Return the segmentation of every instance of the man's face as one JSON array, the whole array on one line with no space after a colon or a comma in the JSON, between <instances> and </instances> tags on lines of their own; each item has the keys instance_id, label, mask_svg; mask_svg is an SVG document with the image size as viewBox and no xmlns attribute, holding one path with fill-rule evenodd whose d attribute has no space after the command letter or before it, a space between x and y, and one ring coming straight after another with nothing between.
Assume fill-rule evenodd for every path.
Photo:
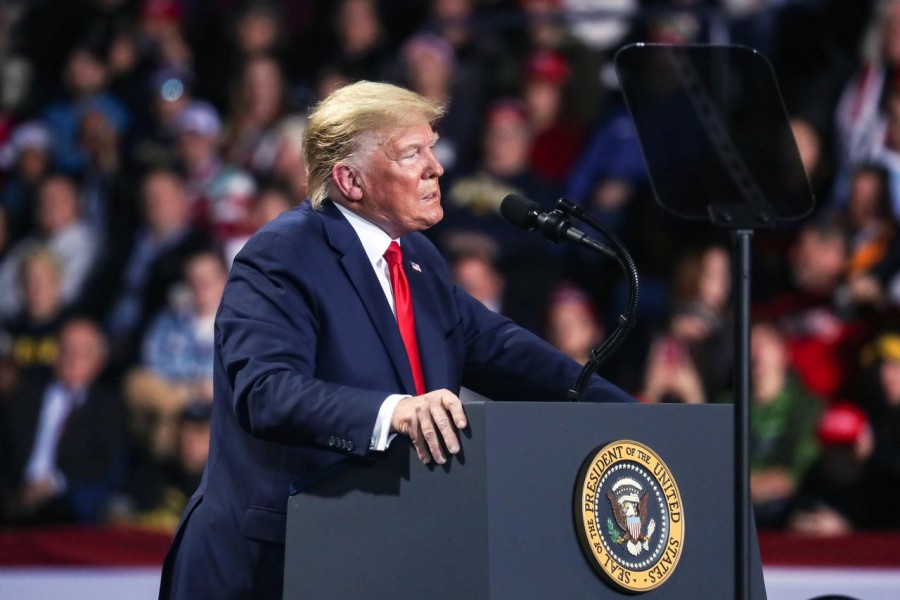
<instances>
[{"instance_id":1,"label":"man's face","mask_svg":"<svg viewBox=\"0 0 900 600\"><path fill-rule=\"evenodd\" d=\"M37 219L41 229L48 234L56 233L75 222L78 217L78 204L77 191L71 182L62 178L53 178L46 181L41 188L38 195L38 209Z\"/></svg>"},{"instance_id":2,"label":"man's face","mask_svg":"<svg viewBox=\"0 0 900 600\"><path fill-rule=\"evenodd\" d=\"M429 228L439 222L443 216L438 178L445 172L434 152L437 136L427 122L416 125L400 127L379 132L363 156L359 178L363 197L351 207L363 217L377 225L393 238Z\"/></svg>"},{"instance_id":3,"label":"man's face","mask_svg":"<svg viewBox=\"0 0 900 600\"><path fill-rule=\"evenodd\" d=\"M56 369L57 375L64 384L72 388L79 388L89 386L99 374L103 367L106 359L106 355L98 331L91 326L81 323L72 323L63 329L60 338Z\"/></svg>"}]
</instances>

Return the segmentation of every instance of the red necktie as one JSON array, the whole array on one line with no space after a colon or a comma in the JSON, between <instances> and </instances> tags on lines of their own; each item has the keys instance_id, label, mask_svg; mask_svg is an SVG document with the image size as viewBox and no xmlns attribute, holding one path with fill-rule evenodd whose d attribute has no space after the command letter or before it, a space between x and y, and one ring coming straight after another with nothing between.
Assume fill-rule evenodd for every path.
<instances>
[{"instance_id":1,"label":"red necktie","mask_svg":"<svg viewBox=\"0 0 900 600\"><path fill-rule=\"evenodd\" d=\"M402 263L402 249L396 241L392 241L384 255L389 267L390 279L394 297L397 321L402 339L406 349L414 380L417 394L421 395L425 393L424 381L416 337L415 322L412 301L407 278Z\"/></svg>"}]
</instances>

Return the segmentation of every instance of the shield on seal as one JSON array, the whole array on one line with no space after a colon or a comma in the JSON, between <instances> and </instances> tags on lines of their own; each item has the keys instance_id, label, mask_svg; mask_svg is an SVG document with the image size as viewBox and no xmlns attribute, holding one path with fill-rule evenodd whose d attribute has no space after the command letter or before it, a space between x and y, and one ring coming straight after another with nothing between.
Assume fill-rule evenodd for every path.
<instances>
[{"instance_id":1,"label":"shield on seal","mask_svg":"<svg viewBox=\"0 0 900 600\"><path fill-rule=\"evenodd\" d=\"M641 534L641 521L640 517L636 516L627 516L627 522L628 530L633 540L637 541Z\"/></svg>"}]
</instances>

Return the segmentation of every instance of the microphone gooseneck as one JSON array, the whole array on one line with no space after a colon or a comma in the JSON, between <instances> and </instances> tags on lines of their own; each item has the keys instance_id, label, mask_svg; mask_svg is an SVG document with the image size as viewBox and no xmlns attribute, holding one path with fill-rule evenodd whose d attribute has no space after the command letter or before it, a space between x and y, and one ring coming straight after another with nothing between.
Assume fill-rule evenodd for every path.
<instances>
[{"instance_id":1,"label":"microphone gooseneck","mask_svg":"<svg viewBox=\"0 0 900 600\"><path fill-rule=\"evenodd\" d=\"M515 194L509 194L501 201L501 215L516 226L528 230L539 230L545 238L556 243L566 239L592 249L616 260L629 278L629 299L625 312L620 315L616 329L602 344L592 350L588 361L568 394L571 400L580 401L591 375L618 349L634 325L639 289L638 273L630 253L614 234L579 207L561 197L557 202L557 208L549 212L544 212L538 203ZM588 224L607 237L613 247L606 246L570 225L569 214Z\"/></svg>"}]
</instances>

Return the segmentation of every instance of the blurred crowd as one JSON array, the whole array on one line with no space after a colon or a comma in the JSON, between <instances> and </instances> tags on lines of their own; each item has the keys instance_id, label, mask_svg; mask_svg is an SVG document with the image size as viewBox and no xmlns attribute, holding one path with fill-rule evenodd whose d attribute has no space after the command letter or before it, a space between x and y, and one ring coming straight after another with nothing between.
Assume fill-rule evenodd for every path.
<instances>
[{"instance_id":1,"label":"blurred crowd","mask_svg":"<svg viewBox=\"0 0 900 600\"><path fill-rule=\"evenodd\" d=\"M756 235L753 244L751 486L757 524L818 535L900 526L891 495L900 479L900 0L292 0L7 0L0 4L0 523L7 525L66 523L127 523L171 530L201 475L208 451L215 312L234 256L258 227L306 199L306 176L300 146L308 109L332 90L358 79L397 82L447 106L436 151L446 170L442 185L445 220L428 233L448 258L457 282L488 307L511 317L582 363L613 328L627 301L627 280L614 262L516 230L499 217L499 202L512 192L550 207L564 196L610 227L632 251L642 278L637 327L601 373L645 402L730 403L734 357L732 267L728 234L709 225L677 220L656 204L617 80L613 56L629 42L734 43L755 47L772 61L801 158L818 203L808 219Z\"/></svg>"}]
</instances>

